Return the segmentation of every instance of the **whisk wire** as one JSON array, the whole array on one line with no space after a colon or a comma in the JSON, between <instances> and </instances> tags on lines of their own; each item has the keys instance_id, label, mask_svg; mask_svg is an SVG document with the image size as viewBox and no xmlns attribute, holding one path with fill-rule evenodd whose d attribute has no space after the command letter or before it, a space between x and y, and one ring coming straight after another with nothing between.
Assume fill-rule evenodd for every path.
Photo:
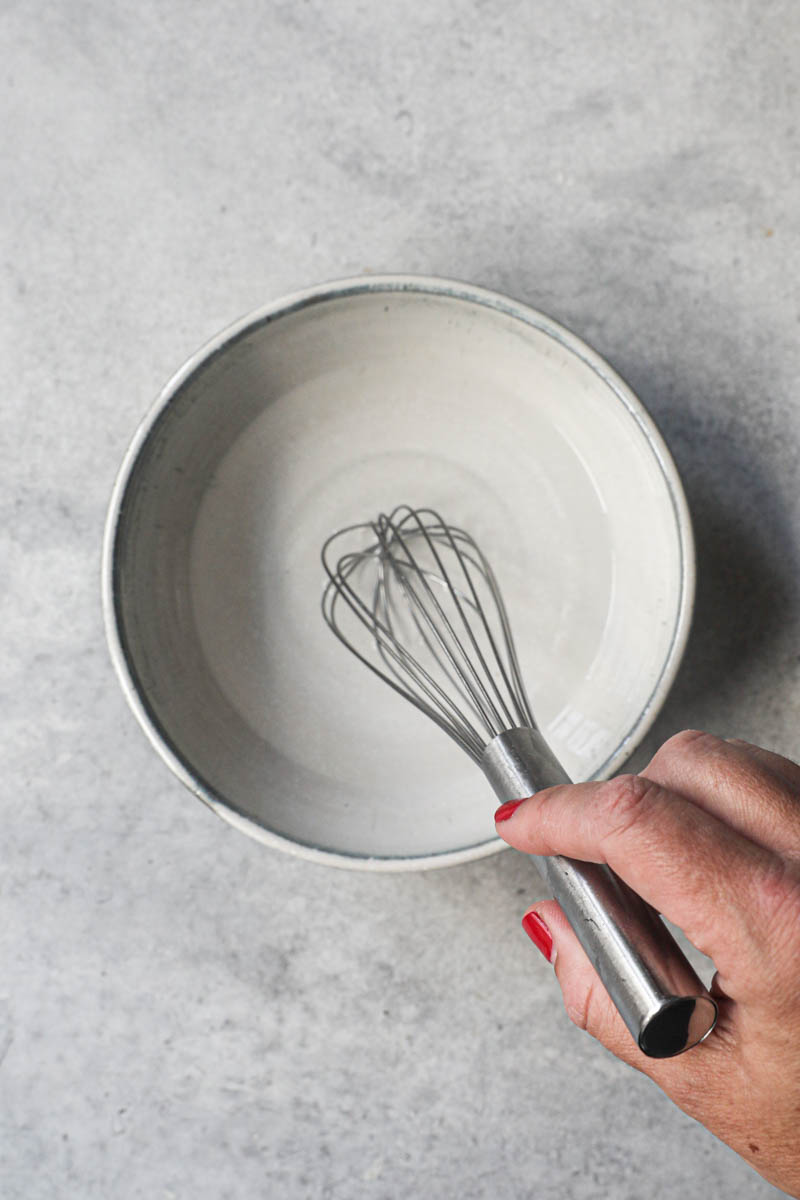
<instances>
[{"instance_id":1,"label":"whisk wire","mask_svg":"<svg viewBox=\"0 0 800 1200\"><path fill-rule=\"evenodd\" d=\"M325 568L331 578L323 594L322 608L324 618L333 632L364 665L429 717L460 744L477 762L480 758L483 742L479 735L462 716L457 707L431 676L393 637L391 630L386 627L347 581L357 567L363 564L365 552L344 554L333 573L324 557ZM373 637L374 644L385 662L387 657L394 659L400 669L391 668L394 678L379 668L344 632L339 622L338 601L344 601L345 605ZM335 538L365 527L359 525L340 530L325 542L324 553ZM422 699L402 681L409 677L428 700Z\"/></svg>"},{"instance_id":2,"label":"whisk wire","mask_svg":"<svg viewBox=\"0 0 800 1200\"><path fill-rule=\"evenodd\" d=\"M471 575L467 566L467 561L473 561L463 554L457 542L457 535L467 538L463 531L451 527L443 526L443 531L451 546L469 587L473 600L474 609L481 623L503 681L513 696L513 689L506 674L505 665L502 659L484 608L480 601ZM465 620L465 624L476 653L497 696L506 718L507 724L501 726L497 731L515 725L515 720L505 703L502 692L485 660L470 623ZM454 600L462 613L456 590L447 578ZM481 571L485 582L489 583L487 570ZM496 606L500 598L499 591L496 591L495 600Z\"/></svg>"},{"instance_id":3,"label":"whisk wire","mask_svg":"<svg viewBox=\"0 0 800 1200\"><path fill-rule=\"evenodd\" d=\"M398 526L389 519L392 537L398 540L407 557L407 564L419 580L434 611L430 611L414 589L408 585L408 578L403 570L398 570L395 562L396 573L407 600L428 625L441 650L467 687L474 702L489 729L497 725L503 728L501 715L475 664L471 661L451 621L410 550ZM428 530L421 520L421 514L414 512L417 528L413 531L423 538L439 570L439 579L446 587L478 656L480 665L486 666L470 625L466 619L457 593L447 573Z\"/></svg>"},{"instance_id":4,"label":"whisk wire","mask_svg":"<svg viewBox=\"0 0 800 1200\"><path fill-rule=\"evenodd\" d=\"M535 726L521 675L510 625L495 576L479 547L463 529L448 525L435 510L401 505L371 522L347 526L328 537L321 554L328 581L322 597L323 616L335 634L365 665L444 729L478 762L488 741L506 729ZM347 611L369 635L368 645L359 644L342 619ZM332 546L352 537L362 542L333 561Z\"/></svg>"},{"instance_id":5,"label":"whisk wire","mask_svg":"<svg viewBox=\"0 0 800 1200\"><path fill-rule=\"evenodd\" d=\"M494 733L513 726L534 724L532 715L519 668L509 622L500 591L488 562L473 539L458 527L446 525L433 510L425 509L413 514L429 544L441 573L440 580L448 586L480 664L502 710L502 717L494 708L497 724ZM503 683L512 700L513 716L475 635L471 622L464 612L462 605L464 600L475 613L482 627ZM450 547L461 571L470 593L470 597L465 596L456 588L444 566L431 538L432 534L441 535ZM508 659L508 665L503 658L495 635L467 564L471 564L484 581L493 601ZM459 642L459 648L469 668L473 669L472 661ZM428 515L435 524L423 526L421 515ZM476 557L464 551L459 543L469 546Z\"/></svg>"},{"instance_id":6,"label":"whisk wire","mask_svg":"<svg viewBox=\"0 0 800 1200\"><path fill-rule=\"evenodd\" d=\"M440 673L446 680L453 692L461 701L465 707L481 725L485 724L485 715L474 702L471 694L464 685L460 676L446 660L437 659ZM436 657L436 647L429 635L424 625L413 608L409 607L409 612L412 620L422 642L432 656ZM455 701L451 695L448 699L449 706L458 714L458 719L463 723L469 725L469 719L459 710ZM386 623L391 627L391 617L387 613ZM476 738L480 741L480 736L476 729L475 734Z\"/></svg>"},{"instance_id":7,"label":"whisk wire","mask_svg":"<svg viewBox=\"0 0 800 1200\"><path fill-rule=\"evenodd\" d=\"M483 578L493 598L502 636L502 642L507 655L507 662L503 660L498 644L488 624L484 610L473 590L476 606L484 623L497 665L503 680L515 704L519 726L531 726L535 724L519 665L508 617L499 587L490 565L478 547L465 532L454 527L447 527L450 535L471 545L479 558L479 563L463 552L454 548L462 562L472 562Z\"/></svg>"},{"instance_id":8,"label":"whisk wire","mask_svg":"<svg viewBox=\"0 0 800 1200\"><path fill-rule=\"evenodd\" d=\"M411 673L419 684L441 709L449 715L463 730L466 735L474 738L476 745L481 746L480 736L460 710L452 697L408 654L404 652L402 659L406 671ZM375 612L382 617L382 622L394 636L398 636L393 624L392 609L389 598L386 563L381 563L382 588L376 589ZM483 719L481 713L460 681L458 674L452 671L449 664L437 659L440 671L467 707L479 720ZM409 604L409 614L423 643L432 656L436 657L435 646L414 607ZM397 669L392 660L398 661L398 655L389 651L381 638L377 644L378 652L391 670L397 674Z\"/></svg>"}]
</instances>

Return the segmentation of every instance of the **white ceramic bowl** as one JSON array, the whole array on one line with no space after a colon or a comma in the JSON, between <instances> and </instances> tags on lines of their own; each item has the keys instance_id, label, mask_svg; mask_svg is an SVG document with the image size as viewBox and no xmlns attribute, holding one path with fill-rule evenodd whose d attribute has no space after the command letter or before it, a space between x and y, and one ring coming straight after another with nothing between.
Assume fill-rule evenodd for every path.
<instances>
[{"instance_id":1,"label":"white ceramic bowl","mask_svg":"<svg viewBox=\"0 0 800 1200\"><path fill-rule=\"evenodd\" d=\"M508 298L465 284L425 277L386 276L331 282L272 304L232 326L193 357L168 384L131 444L112 495L104 554L104 605L111 653L128 700L154 746L179 778L222 816L263 842L332 864L395 869L453 864L502 848L493 831L493 797L480 771L442 732L363 668L331 635L320 617L320 546L329 531L404 503L433 506L474 535L493 563L511 618L534 712L554 750L574 779L607 777L625 760L651 724L675 675L686 642L694 591L693 543L687 507L675 466L651 419L631 391L599 356L553 320Z\"/></svg>"}]
</instances>

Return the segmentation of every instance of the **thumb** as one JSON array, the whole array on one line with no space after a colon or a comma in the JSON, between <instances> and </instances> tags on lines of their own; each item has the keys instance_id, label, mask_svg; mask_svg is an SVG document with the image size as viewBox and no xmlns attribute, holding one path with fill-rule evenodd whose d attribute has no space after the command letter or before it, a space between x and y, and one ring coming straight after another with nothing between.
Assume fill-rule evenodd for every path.
<instances>
[{"instance_id":1,"label":"thumb","mask_svg":"<svg viewBox=\"0 0 800 1200\"><path fill-rule=\"evenodd\" d=\"M549 899L536 904L524 916L522 922L525 932L554 966L567 1014L574 1024L587 1032L620 1059L653 1078L657 1077L659 1060L651 1059L640 1051L557 902Z\"/></svg>"}]
</instances>

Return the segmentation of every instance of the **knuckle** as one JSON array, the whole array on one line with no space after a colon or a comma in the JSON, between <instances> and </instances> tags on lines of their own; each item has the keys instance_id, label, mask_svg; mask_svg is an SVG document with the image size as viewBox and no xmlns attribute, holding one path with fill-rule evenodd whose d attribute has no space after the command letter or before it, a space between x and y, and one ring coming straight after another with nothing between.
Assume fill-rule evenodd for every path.
<instances>
[{"instance_id":1,"label":"knuckle","mask_svg":"<svg viewBox=\"0 0 800 1200\"><path fill-rule=\"evenodd\" d=\"M705 731L691 728L683 730L671 736L665 744L674 746L677 749L683 749L696 743L702 741L718 742L720 740L716 736Z\"/></svg>"},{"instance_id":2,"label":"knuckle","mask_svg":"<svg viewBox=\"0 0 800 1200\"><path fill-rule=\"evenodd\" d=\"M602 1033L605 1027L606 995L599 980L595 979L579 979L563 988L564 1003L567 1015L575 1026L598 1040L602 1040Z\"/></svg>"},{"instance_id":3,"label":"knuckle","mask_svg":"<svg viewBox=\"0 0 800 1200\"><path fill-rule=\"evenodd\" d=\"M777 857L760 874L757 887L757 898L759 909L760 925L770 931L771 943L784 949L786 937L794 943L800 943L800 881L797 870L787 860Z\"/></svg>"},{"instance_id":4,"label":"knuckle","mask_svg":"<svg viewBox=\"0 0 800 1200\"><path fill-rule=\"evenodd\" d=\"M629 832L651 809L654 798L662 790L655 784L641 776L628 774L619 776L611 780L605 785L601 794L602 813L606 830L606 836L616 837Z\"/></svg>"},{"instance_id":5,"label":"knuckle","mask_svg":"<svg viewBox=\"0 0 800 1200\"><path fill-rule=\"evenodd\" d=\"M571 1022L580 1029L589 1032L591 1021L593 987L590 982L579 986L564 989L564 1003L567 1014Z\"/></svg>"},{"instance_id":6,"label":"knuckle","mask_svg":"<svg viewBox=\"0 0 800 1200\"><path fill-rule=\"evenodd\" d=\"M720 739L711 734L695 729L686 729L671 736L654 755L653 762L668 766L673 763L681 762L687 758L693 758L699 754L705 754L712 747L719 743Z\"/></svg>"}]
</instances>

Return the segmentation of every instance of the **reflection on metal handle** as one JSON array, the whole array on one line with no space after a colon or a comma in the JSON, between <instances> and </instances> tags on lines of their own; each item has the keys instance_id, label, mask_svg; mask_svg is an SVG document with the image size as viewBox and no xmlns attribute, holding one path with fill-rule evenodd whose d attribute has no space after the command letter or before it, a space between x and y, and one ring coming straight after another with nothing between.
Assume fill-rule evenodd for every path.
<instances>
[{"instance_id":1,"label":"reflection on metal handle","mask_svg":"<svg viewBox=\"0 0 800 1200\"><path fill-rule=\"evenodd\" d=\"M718 1008L657 913L605 865L552 856L537 859L552 891L637 1044L646 1055L656 1058L674 1056L702 1041L713 1030ZM500 801L525 798L546 787L571 782L537 729L519 728L500 734L487 746L481 764Z\"/></svg>"}]
</instances>

